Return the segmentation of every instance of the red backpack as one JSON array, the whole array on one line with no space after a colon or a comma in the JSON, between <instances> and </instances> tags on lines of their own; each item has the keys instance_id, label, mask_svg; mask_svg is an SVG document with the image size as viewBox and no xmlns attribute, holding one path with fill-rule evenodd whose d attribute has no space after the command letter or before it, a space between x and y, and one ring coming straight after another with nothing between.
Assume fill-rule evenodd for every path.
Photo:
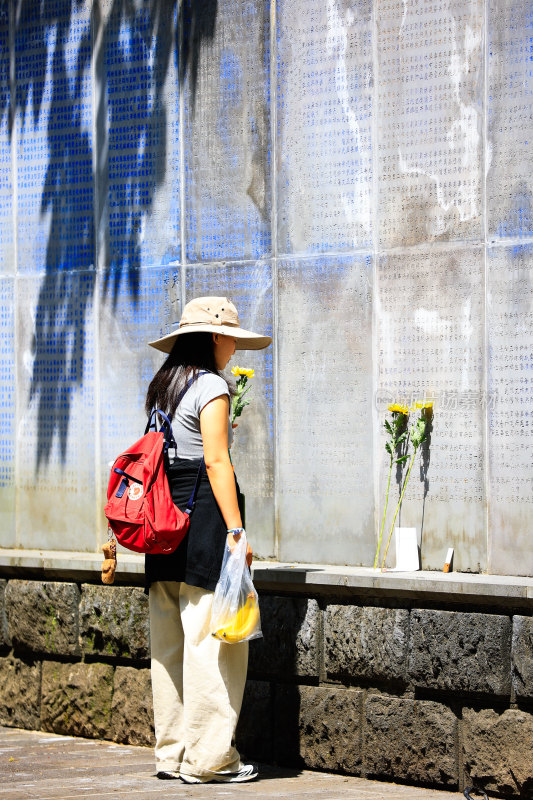
<instances>
[{"instance_id":1,"label":"red backpack","mask_svg":"<svg viewBox=\"0 0 533 800\"><path fill-rule=\"evenodd\" d=\"M107 493L107 503L104 509L110 527L119 543L126 548L141 553L162 554L174 552L186 534L189 526L189 516L193 511L204 465L203 458L199 469L195 485L184 513L173 503L165 469L164 457L170 447L176 447L169 418L161 410L154 410L151 414L143 437L116 458L112 466ZM149 430L156 425L156 413L163 419L161 431ZM179 398L179 402L191 384L191 378Z\"/></svg>"}]
</instances>

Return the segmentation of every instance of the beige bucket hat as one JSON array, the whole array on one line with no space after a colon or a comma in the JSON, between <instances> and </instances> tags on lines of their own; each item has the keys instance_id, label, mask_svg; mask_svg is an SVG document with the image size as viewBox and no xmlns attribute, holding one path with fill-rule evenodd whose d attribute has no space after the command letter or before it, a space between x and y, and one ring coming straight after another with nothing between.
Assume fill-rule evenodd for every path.
<instances>
[{"instance_id":1,"label":"beige bucket hat","mask_svg":"<svg viewBox=\"0 0 533 800\"><path fill-rule=\"evenodd\" d=\"M212 332L233 337L236 341L236 350L259 350L268 347L272 341L271 336L264 336L241 328L237 310L233 303L224 297L201 297L193 300L185 305L178 329L155 341L149 342L150 346L165 353L170 353L178 336L189 333L204 332Z\"/></svg>"}]
</instances>

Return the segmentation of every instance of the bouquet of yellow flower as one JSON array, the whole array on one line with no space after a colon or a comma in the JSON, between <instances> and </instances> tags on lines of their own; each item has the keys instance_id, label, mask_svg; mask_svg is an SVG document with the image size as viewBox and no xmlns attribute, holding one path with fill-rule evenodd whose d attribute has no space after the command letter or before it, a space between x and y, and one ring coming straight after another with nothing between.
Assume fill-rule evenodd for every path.
<instances>
[{"instance_id":1,"label":"bouquet of yellow flower","mask_svg":"<svg viewBox=\"0 0 533 800\"><path fill-rule=\"evenodd\" d=\"M393 404L388 407L388 411L392 413L392 422L386 419L384 425L389 437L385 445L385 449L389 455L389 465L387 486L385 503L373 568L377 567L378 559L381 546L383 530L387 512L392 468L394 464L403 463L407 460L408 454L401 455L399 451L401 445L407 438L408 434L406 429L409 412L408 407L400 404Z\"/></svg>"},{"instance_id":2,"label":"bouquet of yellow flower","mask_svg":"<svg viewBox=\"0 0 533 800\"><path fill-rule=\"evenodd\" d=\"M250 390L251 386L247 386L248 380L254 377L254 369L248 369L236 366L231 369L231 374L238 378L236 385L236 392L232 399L231 406L231 423L234 424L236 419L241 415L245 406L249 404L249 400L245 398L246 393Z\"/></svg>"},{"instance_id":3,"label":"bouquet of yellow flower","mask_svg":"<svg viewBox=\"0 0 533 800\"><path fill-rule=\"evenodd\" d=\"M409 459L408 449L410 444L414 445L407 472L393 518L383 558L381 570L383 570L389 548L396 519L401 506L414 461L419 448L426 440L428 426L433 416L433 401L416 402L414 407L410 409L406 406L395 404L388 407L393 416L392 426L386 419L385 426L391 439L386 444L386 449L390 456L389 477L385 507L378 543L374 564L374 568L376 567L381 546L381 541L387 508L391 472L393 463L403 463ZM407 434L407 425L409 413L416 410L420 411L420 416L410 428ZM397 448L402 442L406 442L405 448L406 452L399 457L395 457Z\"/></svg>"}]
</instances>

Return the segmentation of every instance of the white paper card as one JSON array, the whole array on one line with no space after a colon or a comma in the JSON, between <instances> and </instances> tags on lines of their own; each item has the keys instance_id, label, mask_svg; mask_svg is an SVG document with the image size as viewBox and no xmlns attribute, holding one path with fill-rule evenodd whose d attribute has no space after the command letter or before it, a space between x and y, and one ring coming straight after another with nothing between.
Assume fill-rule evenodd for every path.
<instances>
[{"instance_id":1,"label":"white paper card","mask_svg":"<svg viewBox=\"0 0 533 800\"><path fill-rule=\"evenodd\" d=\"M416 571L420 570L420 563L416 528L396 527L395 530L396 554L396 564L395 571Z\"/></svg>"}]
</instances>

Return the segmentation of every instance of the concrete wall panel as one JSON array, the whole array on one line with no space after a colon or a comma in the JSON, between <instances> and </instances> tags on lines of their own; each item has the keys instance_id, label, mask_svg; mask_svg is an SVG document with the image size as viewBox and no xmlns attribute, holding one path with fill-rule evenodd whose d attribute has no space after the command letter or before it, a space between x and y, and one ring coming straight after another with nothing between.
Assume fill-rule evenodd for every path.
<instances>
[{"instance_id":1,"label":"concrete wall panel","mask_svg":"<svg viewBox=\"0 0 533 800\"><path fill-rule=\"evenodd\" d=\"M384 447L386 434L382 426L388 402L404 402L412 406L417 400L434 399L434 417L429 450L421 450L413 467L398 524L417 527L421 538L422 562L425 568L442 569L448 547L455 546L455 569L477 571L486 567L484 469L484 345L482 320L484 312L482 248L458 248L444 252L429 251L382 256L379 262L379 289L378 339L379 355L378 401L381 510L383 505L389 459ZM399 493L394 470L389 507L390 524ZM392 548L389 563L395 564Z\"/></svg>"},{"instance_id":2,"label":"concrete wall panel","mask_svg":"<svg viewBox=\"0 0 533 800\"><path fill-rule=\"evenodd\" d=\"M142 266L167 263L180 258L180 165L179 98L177 50L177 4L156 0L124 4L106 0L102 4L101 16L94 19L103 41L96 62L96 91L97 129L104 161L98 161L99 225L99 264L102 268L127 272Z\"/></svg>"},{"instance_id":3,"label":"concrete wall panel","mask_svg":"<svg viewBox=\"0 0 533 800\"><path fill-rule=\"evenodd\" d=\"M11 97L10 72L9 25L9 8L7 3L3 3L0 7L0 274L15 272L14 255L14 227L13 212L11 200L13 191L12 160L9 125Z\"/></svg>"},{"instance_id":4,"label":"concrete wall panel","mask_svg":"<svg viewBox=\"0 0 533 800\"><path fill-rule=\"evenodd\" d=\"M223 4L212 0L201 3L185 0L182 74L186 75L185 124L186 215L187 259L191 261L215 260L220 258L243 259L259 258L271 251L271 213L270 184L271 180L269 87L270 55L269 3L258 0L227 0Z\"/></svg>"},{"instance_id":5,"label":"concrete wall panel","mask_svg":"<svg viewBox=\"0 0 533 800\"><path fill-rule=\"evenodd\" d=\"M15 407L15 384L13 378L15 374L15 339L14 335L15 299L14 278L2 277L0 281L0 440L0 515L1 547L14 547L16 522L15 515L15 436L16 430Z\"/></svg>"},{"instance_id":6,"label":"concrete wall panel","mask_svg":"<svg viewBox=\"0 0 533 800\"><path fill-rule=\"evenodd\" d=\"M91 43L90 2L66 3L61 0L52 0L39 7L31 3L21 4L15 37L17 128L17 197L18 269L24 273L40 271L86 269L94 264L93 208Z\"/></svg>"},{"instance_id":7,"label":"concrete wall panel","mask_svg":"<svg viewBox=\"0 0 533 800\"><path fill-rule=\"evenodd\" d=\"M19 277L17 283L16 306L17 435L16 448L17 470L17 545L26 548L94 551L96 542L95 531L95 367L93 297L94 272L55 272L47 274L40 282L33 277Z\"/></svg>"},{"instance_id":8,"label":"concrete wall panel","mask_svg":"<svg viewBox=\"0 0 533 800\"><path fill-rule=\"evenodd\" d=\"M530 236L533 232L533 202L532 191L533 151L531 144L533 137L533 119L531 111L533 100L533 73L531 69L531 4L522 0L491 0L488 4L488 35L489 39L488 62L487 222L490 237L515 237Z\"/></svg>"},{"instance_id":9,"label":"concrete wall panel","mask_svg":"<svg viewBox=\"0 0 533 800\"><path fill-rule=\"evenodd\" d=\"M371 246L372 228L372 145L371 141L373 68L372 61L372 5L370 1L322 3L312 0L300 5L296 14L293 1L278 0L278 74L276 163L278 167L278 252L287 253L354 249Z\"/></svg>"},{"instance_id":10,"label":"concrete wall panel","mask_svg":"<svg viewBox=\"0 0 533 800\"><path fill-rule=\"evenodd\" d=\"M231 453L240 487L246 498L246 527L255 553L262 557L272 557L274 553L274 488L273 353L272 346L262 351L236 351L225 372L229 375L233 365L255 369L255 374L249 395L250 405L245 408L238 422ZM226 264L207 267L187 266L186 301L198 296L228 296L237 306L242 327L272 336L273 319L272 296L272 269L270 261L260 261L253 263Z\"/></svg>"},{"instance_id":11,"label":"concrete wall panel","mask_svg":"<svg viewBox=\"0 0 533 800\"><path fill-rule=\"evenodd\" d=\"M232 362L256 368L251 406L242 415L232 453L248 506L248 526L258 555L303 561L372 565L387 478L383 420L388 403L434 399L432 440L416 460L398 523L419 528L423 567L441 570L448 546L455 547L455 569L532 574L529 397L530 262L532 250L530 9L523 0L440 0L399 4L391 0L221 1L107 0L0 3L0 325L5 330L0 355L1 428L0 487L6 544L93 550L106 534L102 508L109 462L143 425L145 387L164 357L146 346L179 320L183 301L199 294L227 294L239 305L244 325L274 332L275 349L240 355ZM402 479L401 471L393 473L386 537ZM325 538L324 524L337 535Z\"/></svg>"},{"instance_id":12,"label":"concrete wall panel","mask_svg":"<svg viewBox=\"0 0 533 800\"><path fill-rule=\"evenodd\" d=\"M482 238L482 197L483 3L479 0L460 2L442 0L429 4L419 0L405 5L392 0L377 0L375 6L379 71L379 115L378 134L379 190L378 207L380 244L385 247L410 245L434 239L457 240Z\"/></svg>"},{"instance_id":13,"label":"concrete wall panel","mask_svg":"<svg viewBox=\"0 0 533 800\"><path fill-rule=\"evenodd\" d=\"M533 575L533 472L533 442L531 431L533 418L533 247L521 247L489 249L488 274L489 400L488 414L489 426L488 450L489 464L489 570L496 574Z\"/></svg>"},{"instance_id":14,"label":"concrete wall panel","mask_svg":"<svg viewBox=\"0 0 533 800\"><path fill-rule=\"evenodd\" d=\"M373 557L374 537L372 442L372 262L368 256L323 257L311 260L282 261L278 272L279 355L278 378L278 443L279 451L278 524L281 560L340 564L365 564Z\"/></svg>"},{"instance_id":15,"label":"concrete wall panel","mask_svg":"<svg viewBox=\"0 0 533 800\"><path fill-rule=\"evenodd\" d=\"M100 421L101 453L100 474L101 484L100 519L100 535L106 537L106 523L103 513L109 473L109 463L132 442L143 435L146 422L144 407L146 393L150 381L166 357L147 344L171 331L174 323L179 320L181 303L179 267L144 268L137 273L134 293L125 276L114 291L114 302L111 292L105 288L106 280L105 272L100 279L101 293L99 322L100 398Z\"/></svg>"}]
</instances>

